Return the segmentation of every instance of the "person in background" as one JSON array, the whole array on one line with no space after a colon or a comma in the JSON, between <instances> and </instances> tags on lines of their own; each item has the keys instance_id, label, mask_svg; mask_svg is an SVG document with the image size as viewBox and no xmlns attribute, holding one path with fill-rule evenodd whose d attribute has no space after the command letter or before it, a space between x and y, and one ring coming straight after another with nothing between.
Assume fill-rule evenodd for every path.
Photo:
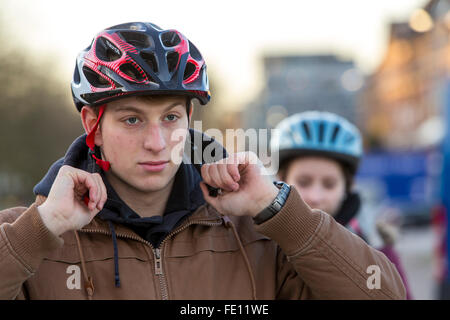
<instances>
[{"instance_id":1,"label":"person in background","mask_svg":"<svg viewBox=\"0 0 450 320\"><path fill-rule=\"evenodd\" d=\"M329 112L313 111L307 111L290 116L279 123L276 128L277 129L271 141L272 150L278 150L279 162L278 178L295 187L299 192L306 203L312 208L321 210L331 215L338 222L367 242L367 239L356 218L361 206L361 199L358 193L353 190L354 180L363 152L361 134L357 127L341 116ZM407 299L412 299L407 283L406 276L397 253L394 248L397 231L394 226L386 221L379 221L375 227L383 242L383 246L379 250L385 254L395 265L404 282L407 292Z\"/></svg>"}]
</instances>

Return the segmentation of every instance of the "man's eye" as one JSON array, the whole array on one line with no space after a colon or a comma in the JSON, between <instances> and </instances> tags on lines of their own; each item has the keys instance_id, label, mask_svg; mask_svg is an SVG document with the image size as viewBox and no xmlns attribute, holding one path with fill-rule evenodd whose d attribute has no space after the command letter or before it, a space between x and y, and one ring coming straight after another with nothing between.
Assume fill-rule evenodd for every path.
<instances>
[{"instance_id":1,"label":"man's eye","mask_svg":"<svg viewBox=\"0 0 450 320\"><path fill-rule=\"evenodd\" d=\"M124 121L128 124L132 125L136 124L139 120L135 117L131 117L125 120L127 121Z\"/></svg>"},{"instance_id":2,"label":"man's eye","mask_svg":"<svg viewBox=\"0 0 450 320\"><path fill-rule=\"evenodd\" d=\"M171 115L167 115L165 118L165 120L170 121L174 121L178 119L178 116L177 116L173 114L169 114Z\"/></svg>"}]
</instances>

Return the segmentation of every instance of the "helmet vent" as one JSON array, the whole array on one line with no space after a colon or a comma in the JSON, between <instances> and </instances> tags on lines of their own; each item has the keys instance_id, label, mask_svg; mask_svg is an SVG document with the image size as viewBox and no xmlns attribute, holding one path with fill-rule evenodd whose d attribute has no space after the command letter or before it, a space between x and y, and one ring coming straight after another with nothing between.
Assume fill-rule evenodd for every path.
<instances>
[{"instance_id":1,"label":"helmet vent","mask_svg":"<svg viewBox=\"0 0 450 320\"><path fill-rule=\"evenodd\" d=\"M146 35L140 32L126 31L124 31L119 32L119 33L124 40L138 49L142 49L147 48L151 45L151 39Z\"/></svg>"},{"instance_id":2,"label":"helmet vent","mask_svg":"<svg viewBox=\"0 0 450 320\"><path fill-rule=\"evenodd\" d=\"M73 80L76 85L80 84L80 75L79 73L77 64L76 63L74 72L74 76Z\"/></svg>"},{"instance_id":3,"label":"helmet vent","mask_svg":"<svg viewBox=\"0 0 450 320\"><path fill-rule=\"evenodd\" d=\"M169 72L173 72L176 68L178 64L179 59L179 55L178 52L168 52L167 55L166 60L167 58L167 63Z\"/></svg>"},{"instance_id":4,"label":"helmet vent","mask_svg":"<svg viewBox=\"0 0 450 320\"><path fill-rule=\"evenodd\" d=\"M138 70L130 63L126 63L122 65L119 68L121 71L136 81L140 81L144 80L144 78Z\"/></svg>"},{"instance_id":5,"label":"helmet vent","mask_svg":"<svg viewBox=\"0 0 450 320\"><path fill-rule=\"evenodd\" d=\"M198 61L202 60L202 57L199 51L193 43L189 41L189 51L192 58Z\"/></svg>"},{"instance_id":6,"label":"helmet vent","mask_svg":"<svg viewBox=\"0 0 450 320\"><path fill-rule=\"evenodd\" d=\"M346 144L350 144L354 142L355 138L353 135L348 134L346 138L345 137L345 142Z\"/></svg>"},{"instance_id":7,"label":"helmet vent","mask_svg":"<svg viewBox=\"0 0 450 320\"><path fill-rule=\"evenodd\" d=\"M94 71L89 68L85 66L83 68L83 73L90 84L95 87L100 88L106 88L111 86L111 84L104 78Z\"/></svg>"},{"instance_id":8,"label":"helmet vent","mask_svg":"<svg viewBox=\"0 0 450 320\"><path fill-rule=\"evenodd\" d=\"M196 67L193 63L189 62L187 62L185 70L183 80L185 80L192 76L194 73L196 69Z\"/></svg>"},{"instance_id":9,"label":"helmet vent","mask_svg":"<svg viewBox=\"0 0 450 320\"><path fill-rule=\"evenodd\" d=\"M181 42L181 40L179 36L176 32L172 31L167 31L169 32L166 32L161 35L161 40L164 46L167 47L173 47L177 45Z\"/></svg>"},{"instance_id":10,"label":"helmet vent","mask_svg":"<svg viewBox=\"0 0 450 320\"><path fill-rule=\"evenodd\" d=\"M310 129L308 123L304 122L302 122L303 132L304 130L305 135L308 140L311 140L311 134Z\"/></svg>"},{"instance_id":11,"label":"helmet vent","mask_svg":"<svg viewBox=\"0 0 450 320\"><path fill-rule=\"evenodd\" d=\"M335 143L337 137L340 130L340 126L338 125L336 125L333 130L332 136L330 141L331 143Z\"/></svg>"},{"instance_id":12,"label":"helmet vent","mask_svg":"<svg viewBox=\"0 0 450 320\"><path fill-rule=\"evenodd\" d=\"M101 37L97 40L95 50L96 55L99 59L107 62L111 62L116 60L120 58L122 54L121 50L115 46L115 45L105 38Z\"/></svg>"},{"instance_id":13,"label":"helmet vent","mask_svg":"<svg viewBox=\"0 0 450 320\"><path fill-rule=\"evenodd\" d=\"M319 125L319 135L318 139L319 143L323 143L324 139L325 127L325 123L321 122Z\"/></svg>"},{"instance_id":14,"label":"helmet vent","mask_svg":"<svg viewBox=\"0 0 450 320\"><path fill-rule=\"evenodd\" d=\"M125 23L113 26L105 29L106 30L122 29L123 30L130 30L145 31L146 29L145 24L140 22L133 22L129 23ZM154 24L153 26L155 26Z\"/></svg>"},{"instance_id":15,"label":"helmet vent","mask_svg":"<svg viewBox=\"0 0 450 320\"><path fill-rule=\"evenodd\" d=\"M154 73L158 73L158 65L155 56L153 52L145 52L141 51L140 54L141 58L147 63L150 68Z\"/></svg>"}]
</instances>

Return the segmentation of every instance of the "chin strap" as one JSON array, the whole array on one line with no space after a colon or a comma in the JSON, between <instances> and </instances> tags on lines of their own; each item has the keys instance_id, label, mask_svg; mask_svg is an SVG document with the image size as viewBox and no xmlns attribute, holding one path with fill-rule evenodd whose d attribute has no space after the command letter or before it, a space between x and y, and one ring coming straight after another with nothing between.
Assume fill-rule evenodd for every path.
<instances>
[{"instance_id":1,"label":"chin strap","mask_svg":"<svg viewBox=\"0 0 450 320\"><path fill-rule=\"evenodd\" d=\"M97 121L92 129L89 133L86 138L86 144L93 153L92 152L92 157L96 160L96 164L99 165L102 170L107 171L110 169L110 163L101 159L98 158L95 154L95 134L102 116L104 112L106 105L106 104L99 106L99 112L98 116Z\"/></svg>"}]
</instances>

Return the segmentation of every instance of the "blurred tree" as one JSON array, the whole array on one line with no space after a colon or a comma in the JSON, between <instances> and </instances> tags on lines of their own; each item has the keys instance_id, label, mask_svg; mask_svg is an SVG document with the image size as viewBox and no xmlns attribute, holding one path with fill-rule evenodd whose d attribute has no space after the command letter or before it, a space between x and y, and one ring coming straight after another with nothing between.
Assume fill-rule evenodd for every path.
<instances>
[{"instance_id":1,"label":"blurred tree","mask_svg":"<svg viewBox=\"0 0 450 320\"><path fill-rule=\"evenodd\" d=\"M212 128L222 130L224 135L226 129L234 129L242 127L240 112L233 110L225 101L225 97L224 84L220 81L221 79L216 72L217 69L209 68L208 70L208 74L210 85L211 99L209 103L205 106L200 105L197 100L194 100L194 111L192 119L193 121L197 121L201 120L203 131Z\"/></svg>"},{"instance_id":2,"label":"blurred tree","mask_svg":"<svg viewBox=\"0 0 450 320\"><path fill-rule=\"evenodd\" d=\"M1 121L0 132L0 209L13 205L28 205L34 198L32 191L33 186L40 180L54 161L63 156L65 151L72 141L83 132L80 120L70 98L70 79L59 79L56 66L51 57L45 58L36 57L22 45L13 45L9 39L12 35L6 33L5 22L0 15L0 40L3 44L0 50L0 117Z\"/></svg>"},{"instance_id":3,"label":"blurred tree","mask_svg":"<svg viewBox=\"0 0 450 320\"><path fill-rule=\"evenodd\" d=\"M218 142L225 144L224 145L229 152L236 152L236 146L234 141L226 141L226 129L235 129L242 128L242 115L240 112L233 110L227 104L224 99L225 95L224 93L223 84L220 80L221 79L215 71L218 69L208 68L208 75L210 84L211 100L206 106L202 106L197 100L194 100L194 110L191 123L191 126L198 130L199 128L195 127L194 121L201 121L201 128L203 132L212 133L207 129L217 129L221 132L223 140ZM213 137L217 140L220 137Z\"/></svg>"}]
</instances>

